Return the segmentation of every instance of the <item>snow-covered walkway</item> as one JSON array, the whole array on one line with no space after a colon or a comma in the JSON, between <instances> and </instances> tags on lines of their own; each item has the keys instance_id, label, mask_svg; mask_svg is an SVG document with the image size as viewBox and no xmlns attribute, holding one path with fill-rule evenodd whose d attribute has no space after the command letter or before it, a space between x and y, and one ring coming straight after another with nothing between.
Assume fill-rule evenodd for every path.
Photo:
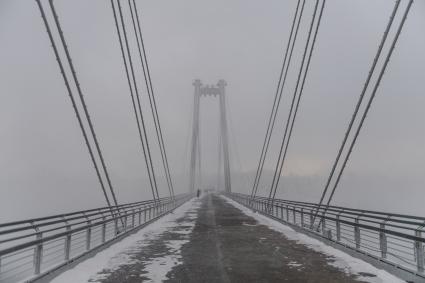
<instances>
[{"instance_id":1,"label":"snow-covered walkway","mask_svg":"<svg viewBox=\"0 0 425 283\"><path fill-rule=\"evenodd\" d=\"M180 252L182 245L189 242L191 233L195 225L197 212L202 202L196 198L179 207L171 213L150 224L136 233L115 244L91 258L79 264L74 268L65 272L56 278L51 282L58 283L110 282L118 283L125 282L162 282L167 278L166 275L173 267L181 263L181 256Z\"/></svg>"},{"instance_id":2,"label":"snow-covered walkway","mask_svg":"<svg viewBox=\"0 0 425 283\"><path fill-rule=\"evenodd\" d=\"M208 195L200 200L195 199L185 204L170 214L144 228L137 233L114 245L59 276L52 282L59 283L102 282L106 283L137 282L285 282L392 282L397 283L403 281L362 261L353 258L318 241L295 232L291 228L253 212L225 197L216 195Z\"/></svg>"}]
</instances>

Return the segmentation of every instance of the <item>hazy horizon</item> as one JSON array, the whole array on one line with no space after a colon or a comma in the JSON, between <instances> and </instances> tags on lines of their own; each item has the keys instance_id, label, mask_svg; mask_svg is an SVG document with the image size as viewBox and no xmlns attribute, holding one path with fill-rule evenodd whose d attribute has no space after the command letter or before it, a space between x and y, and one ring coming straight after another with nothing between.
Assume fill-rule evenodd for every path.
<instances>
[{"instance_id":1,"label":"hazy horizon","mask_svg":"<svg viewBox=\"0 0 425 283\"><path fill-rule=\"evenodd\" d=\"M192 80L199 78L205 84L216 84L219 79L227 80L226 97L228 106L233 184L234 191L250 193L271 108L296 1L205 1L186 0L178 2L138 1L145 41L171 173L178 193L187 191L188 161L193 95ZM0 222L106 205L103 197L35 1L4 0L0 2L0 136ZM287 158L277 197L317 202L323 188L391 12L394 2L383 0L369 1L327 0L326 6ZM415 1L339 187L333 203L353 207L425 215L422 203L425 186L425 97L424 93L425 71L425 37L421 36L425 25L425 1ZM54 0L57 10L117 195L120 203L147 199L151 196L114 23L109 1L72 1ZM307 1L298 39L261 184L259 194L267 195L278 151L313 8L313 1ZM218 116L217 101L206 97L201 104L202 169L205 178L204 187L215 186L217 168ZM146 93L130 24L127 2L123 2L142 99L161 196L168 196ZM397 22L407 2L402 0Z\"/></svg>"}]
</instances>

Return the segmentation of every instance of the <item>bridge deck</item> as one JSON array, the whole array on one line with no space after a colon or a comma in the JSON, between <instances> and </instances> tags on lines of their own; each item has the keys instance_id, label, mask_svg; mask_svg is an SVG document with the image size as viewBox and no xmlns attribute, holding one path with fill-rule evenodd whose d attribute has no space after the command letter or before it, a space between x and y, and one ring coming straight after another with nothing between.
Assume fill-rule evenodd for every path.
<instances>
[{"instance_id":1,"label":"bridge deck","mask_svg":"<svg viewBox=\"0 0 425 283\"><path fill-rule=\"evenodd\" d=\"M152 233L146 237L113 257L110 261L124 261L112 267L106 267L95 275L91 277L90 282L139 282L143 281L154 282L286 282L383 282L377 275L366 273L351 274L331 265L335 259L328 255L313 250L307 246L289 239L283 234L259 222L219 196L209 195L202 199L194 201L191 207L173 221L169 222L168 227L158 234ZM55 282L66 282L63 276L59 276Z\"/></svg>"}]
</instances>

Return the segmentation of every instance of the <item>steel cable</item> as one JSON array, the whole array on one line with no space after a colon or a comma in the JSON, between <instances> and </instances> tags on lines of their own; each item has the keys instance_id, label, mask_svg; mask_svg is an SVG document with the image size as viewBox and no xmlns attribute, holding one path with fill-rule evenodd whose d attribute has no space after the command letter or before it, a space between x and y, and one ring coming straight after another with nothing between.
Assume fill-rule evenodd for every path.
<instances>
[{"instance_id":1,"label":"steel cable","mask_svg":"<svg viewBox=\"0 0 425 283\"><path fill-rule=\"evenodd\" d=\"M79 97L89 126L90 131L92 135L101 163L109 188L115 205L118 205L117 199L114 191L104 159L94 128L93 124L90 117L81 87L78 79L76 73L69 51L67 45L59 20L58 16L54 7L53 0L49 0L49 5L50 5L55 23L58 30L60 39L63 46L68 63L71 70L71 73L76 86Z\"/></svg>"},{"instance_id":2,"label":"steel cable","mask_svg":"<svg viewBox=\"0 0 425 283\"><path fill-rule=\"evenodd\" d=\"M387 37L400 3L400 0L397 0L392 11L390 18L383 35L376 54L366 80L352 116L345 134L342 142L338 151L337 156L334 162L330 173L318 204L318 210L321 206L325 196L328 190L341 156L347 141L353 125L358 113L360 107L371 79L374 72L379 58L382 52L383 47L386 41ZM313 225L319 211L317 210L313 218L312 226Z\"/></svg>"},{"instance_id":3,"label":"steel cable","mask_svg":"<svg viewBox=\"0 0 425 283\"><path fill-rule=\"evenodd\" d=\"M303 71L306 57L308 50L312 32L317 13L319 2L319 0L317 0L315 6L310 26L299 71L295 88L288 116L285 127L284 134L282 141L280 150L278 160L276 164L275 171L272 183L269 194L269 201L273 204L285 160L288 147L297 114L304 87L305 82L308 72L311 60L311 58L314 48L324 9L326 1L323 0L315 30L312 43L310 49L309 54L300 89L297 100L296 99L299 85ZM294 112L291 124L288 131L288 127L291 120L292 112ZM283 150L284 145L285 145L285 149ZM295 102L295 108L293 107Z\"/></svg>"},{"instance_id":4,"label":"steel cable","mask_svg":"<svg viewBox=\"0 0 425 283\"><path fill-rule=\"evenodd\" d=\"M292 23L290 34L287 45L277 86L273 104L268 123L266 134L262 148L253 186L251 193L251 199L255 198L258 188L259 183L263 169L273 130L277 113L278 108L281 100L283 87L285 82L289 67L292 56L292 54L296 40L300 23L304 10L305 0L303 2L298 19L298 23L296 24L299 6L301 0L298 0ZM288 64L286 64L288 52L290 48L293 34L294 34L294 38L293 39L289 57ZM286 69L283 81L281 85L283 73L285 69L285 65L286 65ZM293 33L295 25L296 25L296 29L295 34Z\"/></svg>"},{"instance_id":5,"label":"steel cable","mask_svg":"<svg viewBox=\"0 0 425 283\"><path fill-rule=\"evenodd\" d=\"M167 170L168 175L170 180L171 189L174 197L174 194L175 196L173 184L169 167L167 155L163 137L162 132L156 101L153 89L149 66L147 59L144 43L143 37L141 32L140 23L135 0L133 0L136 13L135 13L139 28L140 38L142 46L142 50L144 55L149 83L151 89L152 99L153 103L159 131L160 137L165 159Z\"/></svg>"},{"instance_id":6,"label":"steel cable","mask_svg":"<svg viewBox=\"0 0 425 283\"><path fill-rule=\"evenodd\" d=\"M159 199L158 187L157 185L152 158L146 129L142 110L140 100L140 96L138 91L136 79L129 46L127 34L125 26L123 14L121 5L119 0L117 0L118 9L120 17L124 37L124 41L126 46L128 59L130 67L130 72L132 76L134 91L136 95L137 103L139 111L139 116L141 123L145 141L146 149L147 154L151 170L153 182L157 198Z\"/></svg>"},{"instance_id":7,"label":"steel cable","mask_svg":"<svg viewBox=\"0 0 425 283\"><path fill-rule=\"evenodd\" d=\"M409 0L401 21L396 32L396 34L393 40L378 77L373 89L372 93L366 106L366 108L361 118L361 119L349 148L348 152L345 158L334 185L330 195L328 199L324 213L326 212L333 197L342 175L351 154L367 115L370 109L370 107L375 97L380 84L388 64L394 50L396 44L400 35L408 14L413 3L413 0Z\"/></svg>"},{"instance_id":8,"label":"steel cable","mask_svg":"<svg viewBox=\"0 0 425 283\"><path fill-rule=\"evenodd\" d=\"M152 83L148 66L146 53L145 51L141 29L139 17L137 9L136 2L133 0L134 12L131 4L131 0L128 0L133 27L142 68L147 91L149 100L150 108L153 116L154 126L160 150L161 158L163 165L166 179L170 195L170 197L174 197L174 190L169 170L168 162L162 135L162 132L159 120L153 89ZM139 37L142 44L142 51L139 41ZM137 29L136 26L136 20L137 22Z\"/></svg>"},{"instance_id":9,"label":"steel cable","mask_svg":"<svg viewBox=\"0 0 425 283\"><path fill-rule=\"evenodd\" d=\"M130 94L131 98L137 126L140 139L145 162L147 168L147 172L153 198L155 201L157 198L155 192L154 185L152 179L150 167L149 162L147 156L144 140L141 128L135 100L132 86L129 72L124 50L122 36L119 27L116 10L112 0L111 1L111 5L113 12L114 20L118 36L122 57L125 69L127 81L129 86Z\"/></svg>"},{"instance_id":10,"label":"steel cable","mask_svg":"<svg viewBox=\"0 0 425 283\"><path fill-rule=\"evenodd\" d=\"M61 74L63 79L70 99L80 128L84 138L84 140L88 149L89 153L91 159L96 172L97 177L99 182L106 201L108 207L112 207L103 181L100 172L99 168L94 155L93 150L89 141L88 136L83 123L81 116L77 107L75 99L72 91L70 86L68 78L65 72L63 64L61 59L55 42L52 33L50 26L48 22L42 5L40 0L36 0L45 26L54 52L55 57L60 69ZM112 217L115 214L111 211Z\"/></svg>"}]
</instances>

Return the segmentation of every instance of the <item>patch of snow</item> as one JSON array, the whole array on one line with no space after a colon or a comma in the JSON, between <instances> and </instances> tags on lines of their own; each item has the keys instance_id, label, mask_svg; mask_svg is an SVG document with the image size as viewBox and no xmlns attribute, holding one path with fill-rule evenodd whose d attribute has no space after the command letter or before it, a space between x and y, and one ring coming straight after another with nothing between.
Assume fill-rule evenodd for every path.
<instances>
[{"instance_id":1,"label":"patch of snow","mask_svg":"<svg viewBox=\"0 0 425 283\"><path fill-rule=\"evenodd\" d=\"M255 212L231 199L221 195L223 199L237 208L247 215L252 217L257 220L260 224L265 225L274 230L283 233L289 240L293 240L310 248L313 250L330 256L333 260L328 262L329 265L339 268L348 274L352 274L357 276L357 279L372 283L405 283L405 281L396 277L384 270L379 269L366 262L351 256L335 248L331 247L320 241L297 232L291 228L281 223L256 212ZM377 275L375 277L367 276L369 274Z\"/></svg>"},{"instance_id":2,"label":"patch of snow","mask_svg":"<svg viewBox=\"0 0 425 283\"><path fill-rule=\"evenodd\" d=\"M189 219L196 219L196 211L200 206L200 202L196 199L192 199L179 207L172 212L164 216L143 228L136 233L129 236L114 244L90 258L80 263L73 268L59 275L50 282L55 283L78 283L98 281L104 279L108 276L110 271L116 270L121 266L138 262L131 257L130 251L136 247L139 248L148 244L150 240L154 239L164 232L177 226L181 225L187 228L181 233L190 234L194 226L194 222L183 222L177 223L178 219L183 217L188 211L191 215ZM177 241L168 241L166 244L176 253L173 255L156 258L146 264L146 269L147 273L140 276L149 278L153 282L157 282L163 280L168 272L173 267L179 263L180 256L178 251L187 240L181 240ZM106 269L108 273L98 273ZM158 277L159 275L164 277Z\"/></svg>"},{"instance_id":3,"label":"patch of snow","mask_svg":"<svg viewBox=\"0 0 425 283\"><path fill-rule=\"evenodd\" d=\"M297 261L290 261L287 265L291 267L300 267L303 265L300 263L295 262Z\"/></svg>"},{"instance_id":4,"label":"patch of snow","mask_svg":"<svg viewBox=\"0 0 425 283\"><path fill-rule=\"evenodd\" d=\"M181 247L186 243L189 242L189 237L188 235L192 232L195 225L195 221L189 222L183 222L178 224L185 227L189 226L189 229L185 229L183 233L187 235L184 240L169 240L165 243L170 250L168 254L155 258L145 266L144 271L148 272L142 276L149 278L149 282L164 282L167 278L167 273L180 263L182 258L180 251ZM200 201L195 201L190 210L186 212L186 218L193 220L197 219L197 214L196 210L200 207ZM173 233L177 233L174 230ZM189 233L185 232L189 231Z\"/></svg>"},{"instance_id":5,"label":"patch of snow","mask_svg":"<svg viewBox=\"0 0 425 283\"><path fill-rule=\"evenodd\" d=\"M243 222L242 225L247 226L257 226L257 224L251 224Z\"/></svg>"}]
</instances>

